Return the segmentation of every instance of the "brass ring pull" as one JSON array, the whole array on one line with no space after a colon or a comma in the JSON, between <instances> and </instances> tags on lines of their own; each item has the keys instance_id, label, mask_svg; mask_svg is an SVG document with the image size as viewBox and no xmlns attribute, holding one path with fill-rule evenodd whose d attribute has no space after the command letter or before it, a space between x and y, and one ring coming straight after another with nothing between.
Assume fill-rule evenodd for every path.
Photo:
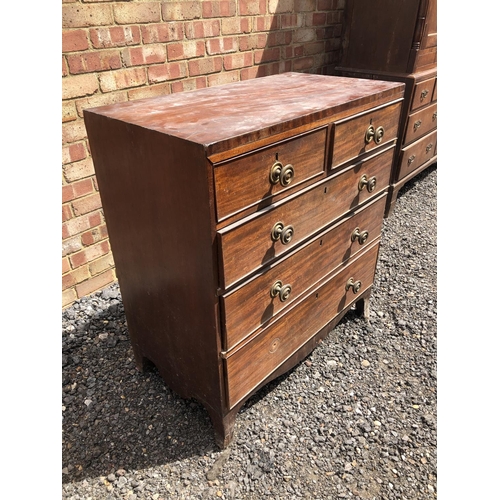
<instances>
[{"instance_id":1,"label":"brass ring pull","mask_svg":"<svg viewBox=\"0 0 500 500\"><path fill-rule=\"evenodd\" d=\"M355 294L357 294L361 288L362 284L361 281L354 281L353 277L349 278L346 284L345 289L347 292L352 287L354 295Z\"/></svg>"},{"instance_id":2,"label":"brass ring pull","mask_svg":"<svg viewBox=\"0 0 500 500\"><path fill-rule=\"evenodd\" d=\"M278 182L284 187L288 186L292 181L294 177L294 170L293 165L289 164L285 166L280 162L276 161L271 168L269 178L270 182L274 185L278 183Z\"/></svg>"},{"instance_id":3,"label":"brass ring pull","mask_svg":"<svg viewBox=\"0 0 500 500\"><path fill-rule=\"evenodd\" d=\"M367 144L371 142L375 135L375 129L373 125L369 125L368 129L366 130L365 137L365 143Z\"/></svg>"},{"instance_id":4,"label":"brass ring pull","mask_svg":"<svg viewBox=\"0 0 500 500\"><path fill-rule=\"evenodd\" d=\"M415 160L416 156L414 155L413 155L409 157L408 160L408 165L409 165Z\"/></svg>"},{"instance_id":5,"label":"brass ring pull","mask_svg":"<svg viewBox=\"0 0 500 500\"><path fill-rule=\"evenodd\" d=\"M418 120L418 121L414 123L414 131L415 131L420 127L422 123L421 120Z\"/></svg>"},{"instance_id":6,"label":"brass ring pull","mask_svg":"<svg viewBox=\"0 0 500 500\"><path fill-rule=\"evenodd\" d=\"M281 170L279 181L280 179L280 184L284 187L285 187L291 183L294 177L294 170L293 165L289 164L288 164Z\"/></svg>"},{"instance_id":7,"label":"brass ring pull","mask_svg":"<svg viewBox=\"0 0 500 500\"><path fill-rule=\"evenodd\" d=\"M294 233L294 229L292 225L286 226L286 228L281 221L276 223L273 227L271 231L271 238L274 242L280 240L284 245L288 244L292 239Z\"/></svg>"},{"instance_id":8,"label":"brass ring pull","mask_svg":"<svg viewBox=\"0 0 500 500\"><path fill-rule=\"evenodd\" d=\"M375 131L375 133L374 140L376 144L380 144L382 141L384 134L384 128L381 126L379 126Z\"/></svg>"},{"instance_id":9,"label":"brass ring pull","mask_svg":"<svg viewBox=\"0 0 500 500\"><path fill-rule=\"evenodd\" d=\"M438 111L434 112L432 116L432 120L435 121L437 118L437 112Z\"/></svg>"},{"instance_id":10,"label":"brass ring pull","mask_svg":"<svg viewBox=\"0 0 500 500\"><path fill-rule=\"evenodd\" d=\"M369 179L368 178L365 173L363 174L358 183L358 190L361 192L365 185L366 187L368 192L372 192L375 189L376 185L376 177L374 176Z\"/></svg>"},{"instance_id":11,"label":"brass ring pull","mask_svg":"<svg viewBox=\"0 0 500 500\"><path fill-rule=\"evenodd\" d=\"M426 148L426 154L432 149L433 145L431 142Z\"/></svg>"},{"instance_id":12,"label":"brass ring pull","mask_svg":"<svg viewBox=\"0 0 500 500\"><path fill-rule=\"evenodd\" d=\"M369 235L368 231L360 231L359 227L356 227L352 233L351 236L351 242L353 242L357 239L360 245L363 245L367 240Z\"/></svg>"},{"instance_id":13,"label":"brass ring pull","mask_svg":"<svg viewBox=\"0 0 500 500\"><path fill-rule=\"evenodd\" d=\"M426 89L422 91L420 96L420 100L426 99L425 98L428 94L429 91Z\"/></svg>"},{"instance_id":14,"label":"brass ring pull","mask_svg":"<svg viewBox=\"0 0 500 500\"><path fill-rule=\"evenodd\" d=\"M291 285L287 284L288 285L283 285L282 281L279 280L275 282L271 288L270 293L271 297L274 298L278 295L281 302L285 302L289 297L291 293L292 289Z\"/></svg>"},{"instance_id":15,"label":"brass ring pull","mask_svg":"<svg viewBox=\"0 0 500 500\"><path fill-rule=\"evenodd\" d=\"M280 176L283 168L283 164L281 162L277 161L276 161L271 168L269 179L272 185L277 184L280 180Z\"/></svg>"}]
</instances>

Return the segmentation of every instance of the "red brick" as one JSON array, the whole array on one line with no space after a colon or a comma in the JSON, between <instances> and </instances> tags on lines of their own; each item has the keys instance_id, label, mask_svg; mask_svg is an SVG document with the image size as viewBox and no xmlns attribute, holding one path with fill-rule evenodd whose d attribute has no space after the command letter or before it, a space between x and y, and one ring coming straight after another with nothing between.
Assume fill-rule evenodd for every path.
<instances>
[{"instance_id":1,"label":"red brick","mask_svg":"<svg viewBox=\"0 0 500 500\"><path fill-rule=\"evenodd\" d=\"M318 0L317 3L317 10L322 11L329 11L333 10L333 0Z\"/></svg>"},{"instance_id":2,"label":"red brick","mask_svg":"<svg viewBox=\"0 0 500 500\"><path fill-rule=\"evenodd\" d=\"M276 47L272 49L258 50L254 51L254 60L255 64L259 64L271 61L275 61L280 59L280 49Z\"/></svg>"},{"instance_id":3,"label":"red brick","mask_svg":"<svg viewBox=\"0 0 500 500\"><path fill-rule=\"evenodd\" d=\"M70 271L71 269L68 257L64 257L63 259L62 257L62 272L63 274Z\"/></svg>"},{"instance_id":4,"label":"red brick","mask_svg":"<svg viewBox=\"0 0 500 500\"><path fill-rule=\"evenodd\" d=\"M115 23L120 24L140 24L144 23L157 22L161 21L160 6L159 2L135 2L137 3L128 2L126 3L117 3L113 5Z\"/></svg>"},{"instance_id":5,"label":"red brick","mask_svg":"<svg viewBox=\"0 0 500 500\"><path fill-rule=\"evenodd\" d=\"M69 66L71 74L77 74L86 73L116 69L122 68L120 53L117 49L113 51L107 51L91 52L83 54L73 54L67 56Z\"/></svg>"},{"instance_id":6,"label":"red brick","mask_svg":"<svg viewBox=\"0 0 500 500\"><path fill-rule=\"evenodd\" d=\"M102 92L109 92L121 89L140 86L147 83L147 76L145 68L132 68L128 69L125 69L99 74L99 81Z\"/></svg>"},{"instance_id":7,"label":"red brick","mask_svg":"<svg viewBox=\"0 0 500 500\"><path fill-rule=\"evenodd\" d=\"M325 27L316 29L316 38L317 40L321 40L331 38L334 36L334 28L330 26Z\"/></svg>"},{"instance_id":8,"label":"red brick","mask_svg":"<svg viewBox=\"0 0 500 500\"><path fill-rule=\"evenodd\" d=\"M163 83L155 85L150 85L143 87L139 87L139 88L128 91L129 100L141 99L143 98L156 97L170 94L170 83ZM94 180L96 185L97 183L96 178ZM97 184L95 189L98 190Z\"/></svg>"},{"instance_id":9,"label":"red brick","mask_svg":"<svg viewBox=\"0 0 500 500\"><path fill-rule=\"evenodd\" d=\"M254 23L255 27L255 31L268 31L275 30L279 29L279 16L274 16L268 15L266 16L262 16L256 17Z\"/></svg>"},{"instance_id":10,"label":"red brick","mask_svg":"<svg viewBox=\"0 0 500 500\"><path fill-rule=\"evenodd\" d=\"M297 14L284 14L280 16L280 23L281 29L292 28L297 28L299 25L299 18Z\"/></svg>"},{"instance_id":11,"label":"red brick","mask_svg":"<svg viewBox=\"0 0 500 500\"><path fill-rule=\"evenodd\" d=\"M108 237L108 233L106 225L102 225L99 227L97 227L89 231L87 231L81 235L82 242L84 246L89 246L94 244Z\"/></svg>"},{"instance_id":12,"label":"red brick","mask_svg":"<svg viewBox=\"0 0 500 500\"><path fill-rule=\"evenodd\" d=\"M318 0L294 0L294 11L302 13L307 12L311 12L315 10L316 10L316 1Z\"/></svg>"},{"instance_id":13,"label":"red brick","mask_svg":"<svg viewBox=\"0 0 500 500\"><path fill-rule=\"evenodd\" d=\"M182 78L188 76L187 66L186 61L181 61L183 62L177 63L177 62L154 66L150 66L148 69L148 76L149 82L155 83L167 81Z\"/></svg>"},{"instance_id":14,"label":"red brick","mask_svg":"<svg viewBox=\"0 0 500 500\"><path fill-rule=\"evenodd\" d=\"M221 31L223 35L234 34L251 33L251 22L249 18L240 18L236 17L234 18L223 18L221 21Z\"/></svg>"},{"instance_id":15,"label":"red brick","mask_svg":"<svg viewBox=\"0 0 500 500\"><path fill-rule=\"evenodd\" d=\"M71 144L68 146L63 147L63 165L71 162L75 162L83 159L87 157L87 153L84 145L81 141L80 143Z\"/></svg>"},{"instance_id":16,"label":"red brick","mask_svg":"<svg viewBox=\"0 0 500 500\"><path fill-rule=\"evenodd\" d=\"M67 182L71 182L85 178L95 174L94 170L93 163L90 157L89 157L84 160L77 162L64 165L63 170L64 177Z\"/></svg>"},{"instance_id":17,"label":"red brick","mask_svg":"<svg viewBox=\"0 0 500 500\"><path fill-rule=\"evenodd\" d=\"M252 66L253 62L253 56L252 52L247 52L245 53L241 53L224 56L224 70L231 70L245 67Z\"/></svg>"},{"instance_id":18,"label":"red brick","mask_svg":"<svg viewBox=\"0 0 500 500\"><path fill-rule=\"evenodd\" d=\"M64 222L72 218L73 216L71 209L71 207L69 204L65 204L63 205L62 206L62 221Z\"/></svg>"},{"instance_id":19,"label":"red brick","mask_svg":"<svg viewBox=\"0 0 500 500\"><path fill-rule=\"evenodd\" d=\"M266 0L239 0L239 12L241 16L253 15L266 14Z\"/></svg>"},{"instance_id":20,"label":"red brick","mask_svg":"<svg viewBox=\"0 0 500 500\"><path fill-rule=\"evenodd\" d=\"M111 5L104 5L94 4L86 5L78 3L76 4L62 5L62 24L63 28L92 27L96 26L113 24L113 14Z\"/></svg>"},{"instance_id":21,"label":"red brick","mask_svg":"<svg viewBox=\"0 0 500 500\"><path fill-rule=\"evenodd\" d=\"M96 212L76 217L66 222L63 226L63 239L80 234L83 232L98 226L102 223L102 218L100 212L96 210Z\"/></svg>"},{"instance_id":22,"label":"red brick","mask_svg":"<svg viewBox=\"0 0 500 500\"><path fill-rule=\"evenodd\" d=\"M98 91L98 83L96 75L92 74L84 74L82 75L72 76L66 77L62 79L62 99L71 99L91 95Z\"/></svg>"},{"instance_id":23,"label":"red brick","mask_svg":"<svg viewBox=\"0 0 500 500\"><path fill-rule=\"evenodd\" d=\"M112 270L109 270L77 285L76 286L76 291L79 298L90 294L98 290L103 288L116 280Z\"/></svg>"},{"instance_id":24,"label":"red brick","mask_svg":"<svg viewBox=\"0 0 500 500\"><path fill-rule=\"evenodd\" d=\"M227 53L236 52L238 49L238 39L235 37L225 37L223 38L210 39L206 41L207 51L208 55L213 55Z\"/></svg>"},{"instance_id":25,"label":"red brick","mask_svg":"<svg viewBox=\"0 0 500 500\"><path fill-rule=\"evenodd\" d=\"M154 44L145 46L123 49L123 59L126 66L133 66L140 65L161 63L166 61L166 47L162 44Z\"/></svg>"},{"instance_id":26,"label":"red brick","mask_svg":"<svg viewBox=\"0 0 500 500\"><path fill-rule=\"evenodd\" d=\"M142 39L144 44L167 42L182 40L184 36L183 26L183 22L165 22L167 23L142 25L141 28Z\"/></svg>"},{"instance_id":27,"label":"red brick","mask_svg":"<svg viewBox=\"0 0 500 500\"><path fill-rule=\"evenodd\" d=\"M240 79L241 81L255 78L259 76L259 67L255 66L249 68L245 68L240 71Z\"/></svg>"},{"instance_id":28,"label":"red brick","mask_svg":"<svg viewBox=\"0 0 500 500\"><path fill-rule=\"evenodd\" d=\"M284 30L280 31L269 33L267 40L266 48L274 47L281 45L290 45L292 41L293 35L292 30Z\"/></svg>"},{"instance_id":29,"label":"red brick","mask_svg":"<svg viewBox=\"0 0 500 500\"><path fill-rule=\"evenodd\" d=\"M94 188L93 180L92 178L88 178L83 180L75 182L72 185L75 199L84 196L93 192Z\"/></svg>"},{"instance_id":30,"label":"red brick","mask_svg":"<svg viewBox=\"0 0 500 500\"><path fill-rule=\"evenodd\" d=\"M203 20L201 21L194 21L186 22L184 28L185 33L187 39L198 39L219 36L221 31L220 24L220 20Z\"/></svg>"},{"instance_id":31,"label":"red brick","mask_svg":"<svg viewBox=\"0 0 500 500\"><path fill-rule=\"evenodd\" d=\"M77 268L108 253L110 250L109 243L107 240L86 248L78 252L72 254L69 258L73 269Z\"/></svg>"},{"instance_id":32,"label":"red brick","mask_svg":"<svg viewBox=\"0 0 500 500\"><path fill-rule=\"evenodd\" d=\"M189 74L191 76L197 76L204 75L212 73L220 72L222 69L222 57L209 57L211 58L206 58L194 60L188 62Z\"/></svg>"},{"instance_id":33,"label":"red brick","mask_svg":"<svg viewBox=\"0 0 500 500\"><path fill-rule=\"evenodd\" d=\"M312 17L312 25L315 26L322 26L326 25L327 21L327 14L325 13L314 13Z\"/></svg>"},{"instance_id":34,"label":"red brick","mask_svg":"<svg viewBox=\"0 0 500 500\"><path fill-rule=\"evenodd\" d=\"M199 41L191 40L193 41L181 42L175 42L167 45L167 50L168 60L171 61L182 59L188 59L196 57L202 57L205 53L205 48L204 41Z\"/></svg>"},{"instance_id":35,"label":"red brick","mask_svg":"<svg viewBox=\"0 0 500 500\"><path fill-rule=\"evenodd\" d=\"M62 126L62 143L70 143L85 139L86 137L86 131L84 121L82 119L64 124Z\"/></svg>"},{"instance_id":36,"label":"red brick","mask_svg":"<svg viewBox=\"0 0 500 500\"><path fill-rule=\"evenodd\" d=\"M73 193L73 189L72 185L63 185L62 188L62 203L65 203L70 201L74 198Z\"/></svg>"},{"instance_id":37,"label":"red brick","mask_svg":"<svg viewBox=\"0 0 500 500\"><path fill-rule=\"evenodd\" d=\"M314 58L311 56L292 60L293 66L293 71L302 71L310 69L314 67Z\"/></svg>"},{"instance_id":38,"label":"red brick","mask_svg":"<svg viewBox=\"0 0 500 500\"><path fill-rule=\"evenodd\" d=\"M206 0L202 2L202 12L204 18L223 17L228 17L236 15L236 0L211 0Z\"/></svg>"},{"instance_id":39,"label":"red brick","mask_svg":"<svg viewBox=\"0 0 500 500\"><path fill-rule=\"evenodd\" d=\"M294 29L293 40L296 43L303 43L311 41L315 41L315 30L311 28L299 28L295 30Z\"/></svg>"},{"instance_id":40,"label":"red brick","mask_svg":"<svg viewBox=\"0 0 500 500\"><path fill-rule=\"evenodd\" d=\"M90 29L90 37L93 47L97 49L104 48L122 47L125 46L136 45L141 42L141 34L139 26L122 26L116 27Z\"/></svg>"},{"instance_id":41,"label":"red brick","mask_svg":"<svg viewBox=\"0 0 500 500\"><path fill-rule=\"evenodd\" d=\"M206 77L203 76L195 78L190 78L171 83L172 93L189 91L203 88L207 87Z\"/></svg>"},{"instance_id":42,"label":"red brick","mask_svg":"<svg viewBox=\"0 0 500 500\"><path fill-rule=\"evenodd\" d=\"M162 3L162 14L163 20L167 21L188 20L201 18L202 14L201 2L197 0L191 1L167 1Z\"/></svg>"},{"instance_id":43,"label":"red brick","mask_svg":"<svg viewBox=\"0 0 500 500\"><path fill-rule=\"evenodd\" d=\"M317 54L324 53L325 49L325 43L321 41L319 42L314 42L308 43L304 45L304 54L307 55L312 55Z\"/></svg>"},{"instance_id":44,"label":"red brick","mask_svg":"<svg viewBox=\"0 0 500 500\"><path fill-rule=\"evenodd\" d=\"M77 29L73 30L64 30L62 33L62 51L63 53L79 51L86 50L89 48L89 44L87 35L87 31L82 29Z\"/></svg>"},{"instance_id":45,"label":"red brick","mask_svg":"<svg viewBox=\"0 0 500 500\"><path fill-rule=\"evenodd\" d=\"M82 215L101 208L101 201L99 193L95 193L79 199L73 202L72 205L73 210L76 216Z\"/></svg>"},{"instance_id":46,"label":"red brick","mask_svg":"<svg viewBox=\"0 0 500 500\"><path fill-rule=\"evenodd\" d=\"M239 77L240 75L238 70L235 71L219 73L214 75L207 76L208 86L212 87L235 82L239 81Z\"/></svg>"},{"instance_id":47,"label":"red brick","mask_svg":"<svg viewBox=\"0 0 500 500\"><path fill-rule=\"evenodd\" d=\"M253 34L251 35L239 37L238 42L239 40L239 50L244 52L245 51L254 49L265 48L267 44L267 34Z\"/></svg>"}]
</instances>

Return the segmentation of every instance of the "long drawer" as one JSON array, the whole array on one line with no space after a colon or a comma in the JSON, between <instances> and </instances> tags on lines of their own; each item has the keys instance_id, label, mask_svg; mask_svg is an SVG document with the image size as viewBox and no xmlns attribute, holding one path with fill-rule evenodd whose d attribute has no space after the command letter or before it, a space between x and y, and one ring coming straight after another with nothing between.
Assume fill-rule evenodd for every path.
<instances>
[{"instance_id":1,"label":"long drawer","mask_svg":"<svg viewBox=\"0 0 500 500\"><path fill-rule=\"evenodd\" d=\"M437 131L434 131L425 136L408 146L402 149L401 162L399 175L399 179L403 178L407 175L421 166L436 155L435 154L437 143Z\"/></svg>"},{"instance_id":2,"label":"long drawer","mask_svg":"<svg viewBox=\"0 0 500 500\"><path fill-rule=\"evenodd\" d=\"M292 304L320 280L350 258L366 248L380 236L386 198L386 194L356 210L305 245L266 269L248 282L221 298L223 319L224 349L229 350L260 327L264 325L281 311Z\"/></svg>"},{"instance_id":3,"label":"long drawer","mask_svg":"<svg viewBox=\"0 0 500 500\"><path fill-rule=\"evenodd\" d=\"M379 245L377 241L372 247L351 261L329 280L289 310L286 314L240 347L226 353L225 366L227 382L228 407L233 407L263 381L287 359L339 313L355 301L357 296L354 289L348 283L358 284L357 294L363 293L373 282Z\"/></svg>"},{"instance_id":4,"label":"long drawer","mask_svg":"<svg viewBox=\"0 0 500 500\"><path fill-rule=\"evenodd\" d=\"M215 192L217 220L220 221L242 210L260 204L277 194L286 191L290 194L300 188L305 186L306 181L315 179L324 172L324 163L326 143L326 126L324 128L286 140L216 165L214 170Z\"/></svg>"},{"instance_id":5,"label":"long drawer","mask_svg":"<svg viewBox=\"0 0 500 500\"><path fill-rule=\"evenodd\" d=\"M225 289L273 260L280 255L292 249L309 237L322 229L339 217L387 188L389 183L391 165L394 152L394 144L387 149L361 161L316 184L313 188L307 189L257 214L218 231L221 266L220 286Z\"/></svg>"},{"instance_id":6,"label":"long drawer","mask_svg":"<svg viewBox=\"0 0 500 500\"><path fill-rule=\"evenodd\" d=\"M416 112L409 115L404 140L404 144L407 144L421 137L433 129L437 127L437 102Z\"/></svg>"}]
</instances>

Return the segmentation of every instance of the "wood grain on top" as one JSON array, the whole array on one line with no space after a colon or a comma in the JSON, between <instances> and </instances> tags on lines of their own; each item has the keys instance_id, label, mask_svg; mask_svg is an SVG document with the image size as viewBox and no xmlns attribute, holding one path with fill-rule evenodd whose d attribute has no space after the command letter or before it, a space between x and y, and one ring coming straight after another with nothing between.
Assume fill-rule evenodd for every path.
<instances>
[{"instance_id":1,"label":"wood grain on top","mask_svg":"<svg viewBox=\"0 0 500 500\"><path fill-rule=\"evenodd\" d=\"M174 136L206 146L235 137L250 135L257 139L297 126L306 124L318 119L331 116L333 112L354 107L381 97L400 97L403 88L399 82L374 81L362 79L299 73L284 73L276 75L187 92L114 104L85 110L89 113L95 113Z\"/></svg>"}]
</instances>

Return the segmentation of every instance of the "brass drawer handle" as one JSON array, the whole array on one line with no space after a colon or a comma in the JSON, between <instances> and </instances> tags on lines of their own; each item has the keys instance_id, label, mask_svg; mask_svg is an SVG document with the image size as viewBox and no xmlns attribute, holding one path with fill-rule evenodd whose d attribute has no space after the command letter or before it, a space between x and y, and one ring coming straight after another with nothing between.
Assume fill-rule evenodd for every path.
<instances>
[{"instance_id":1,"label":"brass drawer handle","mask_svg":"<svg viewBox=\"0 0 500 500\"><path fill-rule=\"evenodd\" d=\"M351 242L353 242L357 239L360 245L363 245L367 240L369 235L368 231L360 231L359 227L356 227L352 233L351 236Z\"/></svg>"},{"instance_id":2,"label":"brass drawer handle","mask_svg":"<svg viewBox=\"0 0 500 500\"><path fill-rule=\"evenodd\" d=\"M432 117L432 121L435 121L437 118L437 111L433 113Z\"/></svg>"},{"instance_id":3,"label":"brass drawer handle","mask_svg":"<svg viewBox=\"0 0 500 500\"><path fill-rule=\"evenodd\" d=\"M426 154L429 153L430 150L432 149L433 145L431 142L428 146L427 144L426 150Z\"/></svg>"},{"instance_id":4,"label":"brass drawer handle","mask_svg":"<svg viewBox=\"0 0 500 500\"><path fill-rule=\"evenodd\" d=\"M294 170L293 165L289 164L285 166L280 162L276 161L271 168L269 179L272 185L279 183L284 187L288 186L292 181L294 177Z\"/></svg>"},{"instance_id":5,"label":"brass drawer handle","mask_svg":"<svg viewBox=\"0 0 500 500\"><path fill-rule=\"evenodd\" d=\"M363 174L358 183L358 190L361 192L365 185L366 187L368 192L372 192L375 189L376 185L376 177L374 176L369 179L368 178L365 174Z\"/></svg>"},{"instance_id":6,"label":"brass drawer handle","mask_svg":"<svg viewBox=\"0 0 500 500\"><path fill-rule=\"evenodd\" d=\"M416 156L414 155L413 155L409 157L408 160L408 165L410 165L415 160Z\"/></svg>"},{"instance_id":7,"label":"brass drawer handle","mask_svg":"<svg viewBox=\"0 0 500 500\"><path fill-rule=\"evenodd\" d=\"M374 125L369 125L368 129L366 130L365 137L365 143L370 143L373 139L376 144L380 144L382 141L385 132L383 127L381 126L380 126L375 129Z\"/></svg>"},{"instance_id":8,"label":"brass drawer handle","mask_svg":"<svg viewBox=\"0 0 500 500\"><path fill-rule=\"evenodd\" d=\"M422 91L420 96L420 100L426 99L424 98L428 95L429 91L426 89Z\"/></svg>"},{"instance_id":9,"label":"brass drawer handle","mask_svg":"<svg viewBox=\"0 0 500 500\"><path fill-rule=\"evenodd\" d=\"M358 293L361 288L362 284L361 281L354 281L354 279L352 277L348 279L348 280L345 287L346 291L350 291L349 290L352 286L353 292L354 294Z\"/></svg>"},{"instance_id":10,"label":"brass drawer handle","mask_svg":"<svg viewBox=\"0 0 500 500\"><path fill-rule=\"evenodd\" d=\"M271 297L274 298L278 295L281 302L285 302L289 297L291 293L292 289L291 285L287 284L288 285L283 285L282 281L279 280L275 282L271 288L270 293Z\"/></svg>"},{"instance_id":11,"label":"brass drawer handle","mask_svg":"<svg viewBox=\"0 0 500 500\"><path fill-rule=\"evenodd\" d=\"M414 131L415 131L420 127L422 123L421 120L418 120L418 121L414 123Z\"/></svg>"},{"instance_id":12,"label":"brass drawer handle","mask_svg":"<svg viewBox=\"0 0 500 500\"><path fill-rule=\"evenodd\" d=\"M280 221L275 224L272 229L271 234L271 238L274 242L280 240L284 245L288 244L292 239L294 233L294 229L292 225L286 226Z\"/></svg>"}]
</instances>

